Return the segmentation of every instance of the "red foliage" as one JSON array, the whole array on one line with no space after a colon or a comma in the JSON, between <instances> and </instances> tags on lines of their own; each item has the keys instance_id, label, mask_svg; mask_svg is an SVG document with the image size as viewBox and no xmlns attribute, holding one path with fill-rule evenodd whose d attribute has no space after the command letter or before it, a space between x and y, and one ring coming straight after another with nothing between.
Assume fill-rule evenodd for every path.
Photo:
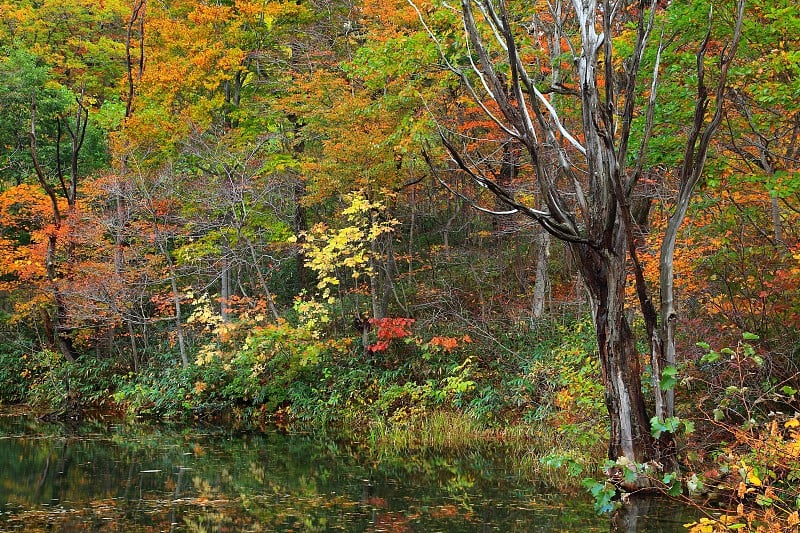
<instances>
[{"instance_id":1,"label":"red foliage","mask_svg":"<svg viewBox=\"0 0 800 533\"><path fill-rule=\"evenodd\" d=\"M411 336L410 328L415 321L414 319L397 317L391 318L373 319L369 319L369 323L377 328L377 333L378 342L368 347L369 350L373 352L385 351L389 346L390 341L396 339L401 339Z\"/></svg>"}]
</instances>

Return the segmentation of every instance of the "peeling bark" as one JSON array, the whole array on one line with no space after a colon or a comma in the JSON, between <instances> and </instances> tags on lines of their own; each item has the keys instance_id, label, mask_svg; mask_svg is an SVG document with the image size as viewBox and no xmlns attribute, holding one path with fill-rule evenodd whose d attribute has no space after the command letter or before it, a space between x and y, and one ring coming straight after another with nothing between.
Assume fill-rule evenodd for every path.
<instances>
[{"instance_id":1,"label":"peeling bark","mask_svg":"<svg viewBox=\"0 0 800 533\"><path fill-rule=\"evenodd\" d=\"M596 332L603 382L606 392L606 405L609 412L611 425L608 452L609 459L616 460L622 457L638 462L654 459L655 444L650 433L650 427L641 385L641 367L635 347L635 341L625 311L625 253L626 243L624 234L617 230L610 250L599 251L580 245L573 245L579 268L590 296L591 309Z\"/></svg>"}]
</instances>

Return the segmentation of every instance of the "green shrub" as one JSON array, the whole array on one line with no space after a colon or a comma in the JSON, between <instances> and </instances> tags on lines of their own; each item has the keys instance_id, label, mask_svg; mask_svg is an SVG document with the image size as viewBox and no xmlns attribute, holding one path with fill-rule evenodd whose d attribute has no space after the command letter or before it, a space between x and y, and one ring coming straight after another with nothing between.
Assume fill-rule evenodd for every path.
<instances>
[{"instance_id":1,"label":"green shrub","mask_svg":"<svg viewBox=\"0 0 800 533\"><path fill-rule=\"evenodd\" d=\"M27 350L22 346L13 344L0 346L0 403L21 403L27 401L27 395L28 381L31 371L32 350Z\"/></svg>"}]
</instances>

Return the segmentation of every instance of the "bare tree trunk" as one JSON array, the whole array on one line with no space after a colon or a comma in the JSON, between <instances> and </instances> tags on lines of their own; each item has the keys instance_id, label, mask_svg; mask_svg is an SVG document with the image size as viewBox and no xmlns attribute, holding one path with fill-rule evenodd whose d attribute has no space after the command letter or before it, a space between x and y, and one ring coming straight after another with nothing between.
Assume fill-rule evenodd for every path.
<instances>
[{"instance_id":1,"label":"bare tree trunk","mask_svg":"<svg viewBox=\"0 0 800 533\"><path fill-rule=\"evenodd\" d=\"M784 244L783 235L781 213L779 202L777 196L771 196L771 215L773 227L773 237L776 243L783 245Z\"/></svg>"},{"instance_id":2,"label":"bare tree trunk","mask_svg":"<svg viewBox=\"0 0 800 533\"><path fill-rule=\"evenodd\" d=\"M709 121L707 115L710 101L708 88L704 83L706 50L711 37L710 21L708 31L696 54L697 68L697 93L693 120L686 144L684 158L679 171L679 196L674 210L669 219L662 242L659 263L660 273L659 282L661 293L660 320L658 335L650 331L652 345L651 349L654 372L676 364L676 341L675 337L678 314L675 303L674 286L674 255L678 232L686 216L691 199L704 168L711 139L717 130L723 117L724 93L726 86L728 70L736 52L741 35L745 4L744 0L738 0L736 21L731 46L722 52L719 59L720 73L715 87L714 98L715 110ZM663 391L656 386L656 416L661 420L674 416L674 388L670 387Z\"/></svg>"},{"instance_id":3,"label":"bare tree trunk","mask_svg":"<svg viewBox=\"0 0 800 533\"><path fill-rule=\"evenodd\" d=\"M595 250L584 245L572 244L572 248L578 248L575 255L579 260L579 268L590 295L592 314L596 332L603 382L606 392L606 403L610 418L610 436L608 448L608 458L614 460L623 457L635 462L643 462L654 459L654 442L650 432L650 424L641 387L641 370L633 333L630 328L625 310L626 262L626 242L623 232L616 230L611 248L604 250Z\"/></svg>"},{"instance_id":4,"label":"bare tree trunk","mask_svg":"<svg viewBox=\"0 0 800 533\"><path fill-rule=\"evenodd\" d=\"M133 72L133 68L134 64L131 52L132 46L133 28L137 21L139 22L139 44L140 48L138 62L138 78L142 77L144 66L144 25L146 4L146 0L137 0L132 8L131 14L126 27L126 39L125 43L127 74L127 97L125 118L131 117L135 90L135 84Z\"/></svg>"},{"instance_id":5,"label":"bare tree trunk","mask_svg":"<svg viewBox=\"0 0 800 533\"><path fill-rule=\"evenodd\" d=\"M510 192L514 191L514 180L516 179L519 162L519 149L513 146L513 139L509 139L503 144L502 151L502 158L498 175L497 184L501 187ZM494 232L499 235L512 235L517 229L517 221L515 215L492 217L492 223ZM505 206L500 198L495 198L495 210L502 211Z\"/></svg>"},{"instance_id":6,"label":"bare tree trunk","mask_svg":"<svg viewBox=\"0 0 800 533\"><path fill-rule=\"evenodd\" d=\"M144 39L146 0L136 0L133 4L130 17L126 25L126 37L125 42L127 81L127 94L125 114L125 120L132 116L135 93L134 64L132 53L132 41L134 30L134 25L138 22L139 55L137 59L137 77L141 79L144 68ZM117 192L116 204L117 218L117 225L115 233L115 276L122 282L125 269L125 260L123 252L123 230L126 224L125 205L123 193L124 182L119 181L116 186ZM129 338L134 371L138 374L140 363L133 321L123 316ZM128 154L123 154L121 160L121 174L125 177L128 173Z\"/></svg>"},{"instance_id":7,"label":"bare tree trunk","mask_svg":"<svg viewBox=\"0 0 800 533\"><path fill-rule=\"evenodd\" d=\"M457 201L458 205L453 212L448 218L442 230L443 238L443 244L445 253L448 260L450 256L450 246L449 237L452 227L453 223L457 217L460 211L460 203L461 202ZM452 203L448 201L448 208Z\"/></svg>"},{"instance_id":8,"label":"bare tree trunk","mask_svg":"<svg viewBox=\"0 0 800 533\"><path fill-rule=\"evenodd\" d=\"M124 235L123 231L126 224L127 215L123 192L124 183L121 180L117 179L114 190L116 196L115 203L115 212L116 222L114 226L114 275L118 283L124 285L124 274L126 266L124 251ZM132 320L125 316L126 312L122 311L120 313L122 320L125 324L129 339L134 372L137 374L140 364L135 332ZM124 176L127 172L127 165L124 157L123 159L122 170ZM125 305L120 306L124 309Z\"/></svg>"},{"instance_id":9,"label":"bare tree trunk","mask_svg":"<svg viewBox=\"0 0 800 533\"><path fill-rule=\"evenodd\" d=\"M538 249L536 263L535 283L534 283L532 307L532 319L537 320L543 316L549 280L548 269L550 253L550 235L545 231L541 231L538 237Z\"/></svg>"},{"instance_id":10,"label":"bare tree trunk","mask_svg":"<svg viewBox=\"0 0 800 533\"><path fill-rule=\"evenodd\" d=\"M415 232L416 220L416 186L412 186L410 193L410 215L409 230L408 255L408 275L413 276L413 256Z\"/></svg>"},{"instance_id":11,"label":"bare tree trunk","mask_svg":"<svg viewBox=\"0 0 800 533\"><path fill-rule=\"evenodd\" d=\"M388 233L378 237L384 240L385 254L386 258L381 269L383 280L383 284L380 305L383 315L386 315L391 297L394 293L396 295L394 280L397 273L397 266L394 251L394 239L392 233Z\"/></svg>"},{"instance_id":12,"label":"bare tree trunk","mask_svg":"<svg viewBox=\"0 0 800 533\"><path fill-rule=\"evenodd\" d=\"M66 192L66 196L68 204L70 210L74 210L76 205L77 197L78 167L80 153L82 149L85 138L86 130L88 123L88 109L84 106L85 94L85 85L81 90L80 96L76 99L77 107L74 118L75 122L74 129L67 119L63 119L71 139L70 174L69 188Z\"/></svg>"},{"instance_id":13,"label":"bare tree trunk","mask_svg":"<svg viewBox=\"0 0 800 533\"><path fill-rule=\"evenodd\" d=\"M76 358L75 350L68 335L68 330L64 325L67 315L67 309L58 282L58 275L56 261L57 233L62 225L62 219L57 197L53 188L47 180L45 173L39 162L36 138L36 101L35 94L32 94L30 111L31 117L29 136L29 142L30 152L38 180L50 200L53 220L53 229L48 236L48 242L45 260L45 265L48 281L52 290L55 307L54 314L42 313L46 320L45 330L52 333L52 342L68 361L74 362Z\"/></svg>"},{"instance_id":14,"label":"bare tree trunk","mask_svg":"<svg viewBox=\"0 0 800 533\"><path fill-rule=\"evenodd\" d=\"M134 373L138 373L140 365L139 356L135 336L135 332L133 328L132 322L129 320L125 320L125 322L129 338L131 349L131 353L133 364L133 369Z\"/></svg>"},{"instance_id":15,"label":"bare tree trunk","mask_svg":"<svg viewBox=\"0 0 800 533\"><path fill-rule=\"evenodd\" d=\"M369 241L370 251L370 257L369 262L370 272L369 276L371 304L372 308L372 317L377 320L384 318L385 311L382 306L382 300L380 292L380 285L379 280L381 276L381 267L378 263L379 251L377 237ZM377 215L371 212L370 216L371 224L375 225Z\"/></svg>"},{"instance_id":16,"label":"bare tree trunk","mask_svg":"<svg viewBox=\"0 0 800 533\"><path fill-rule=\"evenodd\" d=\"M224 248L222 258L222 270L220 274L220 314L222 322L226 323L230 321L229 310L229 302L231 297L230 282L230 266L227 255L227 249Z\"/></svg>"},{"instance_id":17,"label":"bare tree trunk","mask_svg":"<svg viewBox=\"0 0 800 533\"><path fill-rule=\"evenodd\" d=\"M69 335L70 331L69 327L65 325L67 321L67 307L62 294L58 287L54 285L54 296L56 307L53 327L55 334L55 339L58 349L68 361L73 362L76 360L77 356L72 340Z\"/></svg>"},{"instance_id":18,"label":"bare tree trunk","mask_svg":"<svg viewBox=\"0 0 800 533\"><path fill-rule=\"evenodd\" d=\"M302 233L308 231L308 225L305 207L302 202L306 192L305 184L299 178L293 189L294 198L296 209L294 220L293 229L296 234ZM296 263L296 271L298 282L298 289L301 290L311 289L312 275L306 266L305 255L300 247L297 252Z\"/></svg>"},{"instance_id":19,"label":"bare tree trunk","mask_svg":"<svg viewBox=\"0 0 800 533\"><path fill-rule=\"evenodd\" d=\"M262 272L261 271L253 243L249 238L245 237L247 245L248 246L253 263L253 267L256 271L257 276L260 285L264 293L270 312L275 320L279 320L280 316L274 302L271 292Z\"/></svg>"},{"instance_id":20,"label":"bare tree trunk","mask_svg":"<svg viewBox=\"0 0 800 533\"><path fill-rule=\"evenodd\" d=\"M175 265L164 243L160 240L158 234L155 238L159 239L159 246L164 257L167 263L171 287L173 296L173 300L175 315L175 326L177 339L181 361L183 368L188 368L188 359L185 344L185 337L183 328L180 296L177 283L177 275Z\"/></svg>"}]
</instances>

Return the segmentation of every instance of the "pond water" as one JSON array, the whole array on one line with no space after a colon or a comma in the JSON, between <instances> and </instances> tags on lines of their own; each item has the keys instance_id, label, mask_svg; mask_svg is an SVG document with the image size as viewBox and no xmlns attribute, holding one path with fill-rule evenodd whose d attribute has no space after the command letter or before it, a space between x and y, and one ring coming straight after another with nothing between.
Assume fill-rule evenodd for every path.
<instances>
[{"instance_id":1,"label":"pond water","mask_svg":"<svg viewBox=\"0 0 800 533\"><path fill-rule=\"evenodd\" d=\"M452 532L493 531L615 531L607 517L597 517L581 488L567 494L522 478L504 460L501 450L470 451L460 454L433 453L377 459L328 438L306 434L124 423L95 420L72 427L41 422L29 415L0 413L0 531L109 531L132 532L175 531L396 531ZM646 532L686 531L681 525L692 519L692 514L661 502L626 530Z\"/></svg>"}]
</instances>

